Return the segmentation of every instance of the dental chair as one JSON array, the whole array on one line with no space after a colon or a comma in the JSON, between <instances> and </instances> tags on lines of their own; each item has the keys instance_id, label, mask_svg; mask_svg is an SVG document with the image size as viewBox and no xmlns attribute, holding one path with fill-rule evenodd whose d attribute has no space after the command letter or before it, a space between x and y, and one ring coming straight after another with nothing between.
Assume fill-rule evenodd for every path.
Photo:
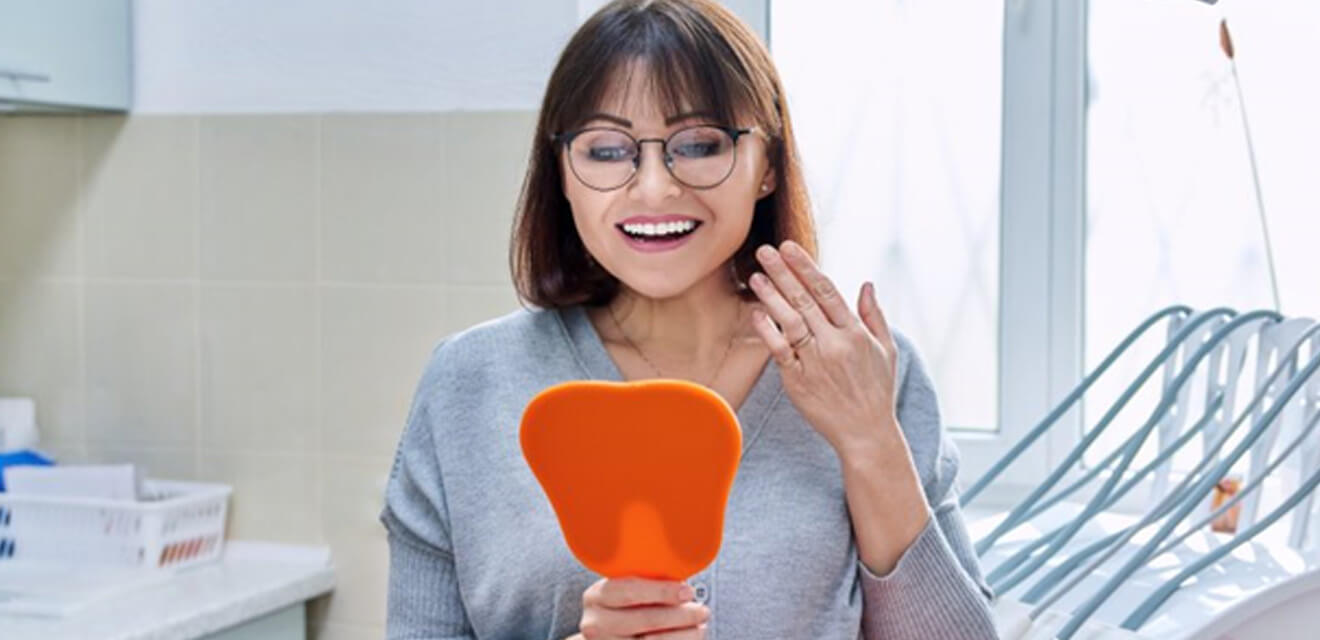
<instances>
[{"instance_id":1,"label":"dental chair","mask_svg":"<svg viewBox=\"0 0 1320 640\"><path fill-rule=\"evenodd\" d=\"M1320 465L1320 324L1306 318L1285 318L1272 311L1196 310L1173 305L1145 319L1031 430L960 495L974 545L997 597L995 605L1001 636L1007 640L1059 638L1194 640L1228 638L1320 638L1320 527L1315 524ZM1099 418L1040 484L1005 509L976 504L987 486L1053 429L1062 428L1061 418L1084 401L1103 408ZM1157 339L1163 346L1130 381L1119 377L1115 362L1137 358L1133 344ZM1096 382L1118 380L1123 391L1110 403L1096 402ZM1147 412L1131 402L1142 393L1157 399ZM1116 432L1122 441L1104 450Z\"/></svg>"}]
</instances>

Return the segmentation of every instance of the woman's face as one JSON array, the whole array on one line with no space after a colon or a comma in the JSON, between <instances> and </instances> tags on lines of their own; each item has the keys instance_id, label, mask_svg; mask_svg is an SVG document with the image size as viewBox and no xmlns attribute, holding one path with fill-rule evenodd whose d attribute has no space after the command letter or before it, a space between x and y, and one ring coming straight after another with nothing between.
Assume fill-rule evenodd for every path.
<instances>
[{"instance_id":1,"label":"woman's face","mask_svg":"<svg viewBox=\"0 0 1320 640\"><path fill-rule=\"evenodd\" d=\"M713 188L695 189L675 179L664 165L662 144L641 143L640 163L631 179L623 186L610 191L598 191L583 184L570 168L567 149L560 151L564 193L570 203L577 232L594 260L634 291L651 298L662 299L678 295L701 283L717 284L715 278L728 278L727 263L749 233L755 201L774 190L773 170L769 170L765 137L754 133L737 138L734 167L726 179ZM646 91L644 70L633 72L626 105L619 90L605 100L601 112L619 119L597 118L581 126L611 126L627 132L637 139L665 139L673 132L694 124L728 124L745 129L750 123L719 123L703 116L666 123L666 119L680 114L660 113ZM634 225L671 220L695 222L695 229L681 238L660 242L633 239L624 229L625 224L636 233Z\"/></svg>"}]
</instances>

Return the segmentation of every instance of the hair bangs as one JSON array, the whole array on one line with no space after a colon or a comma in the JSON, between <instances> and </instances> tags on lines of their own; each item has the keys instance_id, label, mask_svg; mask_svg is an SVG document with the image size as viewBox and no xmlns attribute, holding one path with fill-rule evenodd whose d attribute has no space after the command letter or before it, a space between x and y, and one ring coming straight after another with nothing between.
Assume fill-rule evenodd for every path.
<instances>
[{"instance_id":1,"label":"hair bangs","mask_svg":"<svg viewBox=\"0 0 1320 640\"><path fill-rule=\"evenodd\" d=\"M596 40L597 50L583 57L595 61L597 69L589 70L577 94L566 100L556 122L558 130L565 131L580 127L591 114L599 112L624 113L637 99L650 100L665 117L693 111L708 113L720 124L736 125L740 117L754 116L757 99L750 88L751 81L745 70L729 63L736 55L722 36L697 16L678 11L655 11L654 4L650 9L619 13L606 19L598 28L616 37ZM630 94L634 77L643 73L640 85L644 93L640 96Z\"/></svg>"}]
</instances>

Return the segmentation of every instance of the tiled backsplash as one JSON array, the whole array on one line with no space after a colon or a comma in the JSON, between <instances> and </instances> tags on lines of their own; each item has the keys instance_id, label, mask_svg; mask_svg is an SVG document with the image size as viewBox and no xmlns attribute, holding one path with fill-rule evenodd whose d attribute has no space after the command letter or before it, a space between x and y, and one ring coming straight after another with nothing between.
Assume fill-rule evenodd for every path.
<instances>
[{"instance_id":1,"label":"tiled backsplash","mask_svg":"<svg viewBox=\"0 0 1320 640\"><path fill-rule=\"evenodd\" d=\"M382 637L388 560L383 529L376 520L390 459L423 366L437 340L450 333L517 308L507 268L507 245L514 206L532 140L534 111L433 113L182 116L57 116L0 118L0 394L36 397L43 445L66 461L133 461L157 477L219 481L234 484L229 536L332 545L340 578L335 594L315 603L312 620L321 637Z\"/></svg>"}]
</instances>

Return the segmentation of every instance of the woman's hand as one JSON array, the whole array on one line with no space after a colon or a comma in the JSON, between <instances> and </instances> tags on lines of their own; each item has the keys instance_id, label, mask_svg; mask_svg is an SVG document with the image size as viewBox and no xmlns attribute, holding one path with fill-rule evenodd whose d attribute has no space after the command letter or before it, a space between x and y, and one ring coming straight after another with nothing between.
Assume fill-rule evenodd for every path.
<instances>
[{"instance_id":1,"label":"woman's hand","mask_svg":"<svg viewBox=\"0 0 1320 640\"><path fill-rule=\"evenodd\" d=\"M770 315L754 312L754 326L778 363L786 392L803 417L841 454L849 447L873 445L887 423L896 429L895 382L898 350L869 283L861 288L857 315L851 311L835 287L800 246L788 240L777 250L765 244L755 253L767 275L754 274L749 283Z\"/></svg>"},{"instance_id":2,"label":"woman's hand","mask_svg":"<svg viewBox=\"0 0 1320 640\"><path fill-rule=\"evenodd\" d=\"M693 593L691 587L681 582L652 580L640 578L601 578L583 593L583 614L580 624L580 637L586 640L611 640L627 638L641 638L661 640L701 640L705 638L706 621L711 617L708 607L692 601Z\"/></svg>"}]
</instances>

